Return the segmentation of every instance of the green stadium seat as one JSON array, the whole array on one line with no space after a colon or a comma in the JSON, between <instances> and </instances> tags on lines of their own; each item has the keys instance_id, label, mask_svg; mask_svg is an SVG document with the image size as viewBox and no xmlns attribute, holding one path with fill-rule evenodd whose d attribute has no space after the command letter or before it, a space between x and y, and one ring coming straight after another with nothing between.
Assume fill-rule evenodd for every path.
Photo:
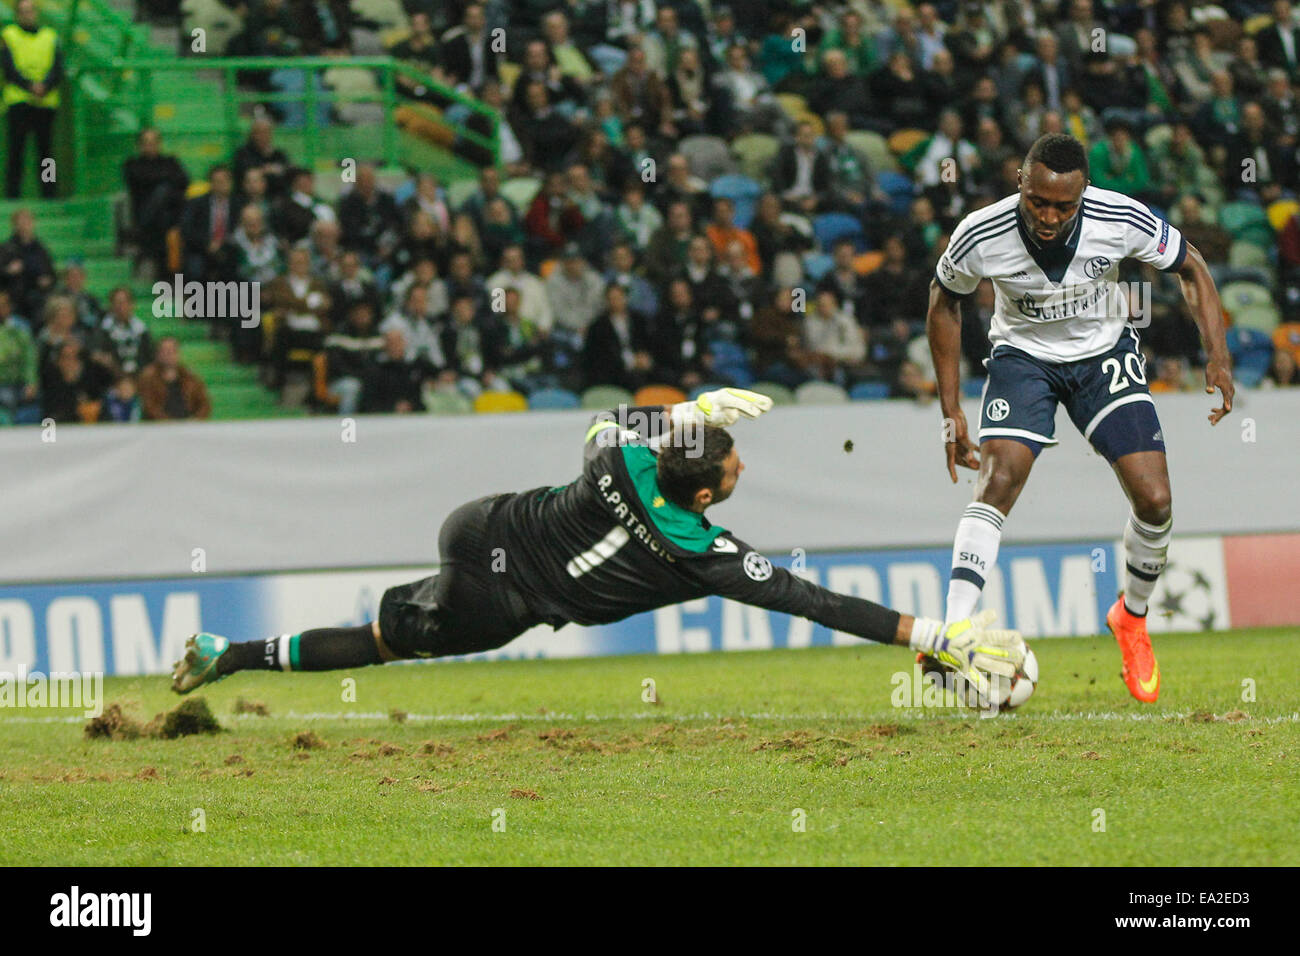
<instances>
[{"instance_id":1,"label":"green stadium seat","mask_svg":"<svg viewBox=\"0 0 1300 956\"><path fill-rule=\"evenodd\" d=\"M776 137L762 133L750 133L736 138L731 144L730 148L742 173L750 178L762 181L766 176L769 167L780 147L780 142Z\"/></svg>"},{"instance_id":2,"label":"green stadium seat","mask_svg":"<svg viewBox=\"0 0 1300 956\"><path fill-rule=\"evenodd\" d=\"M622 404L630 405L634 396L630 391L614 386L598 385L587 389L581 396L582 408L590 410L603 410L612 409Z\"/></svg>"},{"instance_id":3,"label":"green stadium seat","mask_svg":"<svg viewBox=\"0 0 1300 956\"><path fill-rule=\"evenodd\" d=\"M512 205L521 216L525 214L529 206L541 187L541 180L535 176L509 178L502 184L500 190L502 194Z\"/></svg>"},{"instance_id":4,"label":"green stadium seat","mask_svg":"<svg viewBox=\"0 0 1300 956\"><path fill-rule=\"evenodd\" d=\"M1224 307L1230 311L1235 311L1239 309L1262 306L1274 306L1273 298L1268 288L1255 282L1241 281L1232 281L1219 288L1220 297Z\"/></svg>"},{"instance_id":5,"label":"green stadium seat","mask_svg":"<svg viewBox=\"0 0 1300 956\"><path fill-rule=\"evenodd\" d=\"M441 415L458 415L471 414L474 410L471 401L458 391L436 388L429 386L423 391L422 396L426 411L432 414Z\"/></svg>"},{"instance_id":6,"label":"green stadium seat","mask_svg":"<svg viewBox=\"0 0 1300 956\"><path fill-rule=\"evenodd\" d=\"M1263 268L1273 275L1273 264L1266 248L1252 241L1237 240L1232 243L1229 250L1229 265L1233 267L1247 268L1252 267Z\"/></svg>"},{"instance_id":7,"label":"green stadium seat","mask_svg":"<svg viewBox=\"0 0 1300 956\"><path fill-rule=\"evenodd\" d=\"M827 382L813 381L805 383L797 388L794 393L798 404L805 405L822 405L843 404L850 401L848 393L840 386Z\"/></svg>"},{"instance_id":8,"label":"green stadium seat","mask_svg":"<svg viewBox=\"0 0 1300 956\"><path fill-rule=\"evenodd\" d=\"M792 405L796 403L796 398L794 392L784 385L775 382L759 381L748 386L750 390L766 395L773 400L774 405Z\"/></svg>"},{"instance_id":9,"label":"green stadium seat","mask_svg":"<svg viewBox=\"0 0 1300 956\"><path fill-rule=\"evenodd\" d=\"M847 143L866 157L873 173L878 174L884 172L900 172L899 166L884 137L880 134L873 131L850 131L846 137Z\"/></svg>"}]
</instances>

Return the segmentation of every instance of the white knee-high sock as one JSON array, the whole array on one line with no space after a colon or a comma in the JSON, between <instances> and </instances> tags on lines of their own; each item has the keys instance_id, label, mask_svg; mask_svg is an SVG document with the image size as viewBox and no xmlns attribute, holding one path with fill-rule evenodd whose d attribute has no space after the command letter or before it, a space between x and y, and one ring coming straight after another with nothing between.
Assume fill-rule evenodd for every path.
<instances>
[{"instance_id":1,"label":"white knee-high sock","mask_svg":"<svg viewBox=\"0 0 1300 956\"><path fill-rule=\"evenodd\" d=\"M1131 513L1124 532L1124 541L1126 557L1124 604L1133 615L1144 616L1147 612L1149 599L1155 587L1158 578L1167 563L1167 552L1171 536L1172 519L1159 526L1145 523Z\"/></svg>"},{"instance_id":2,"label":"white knee-high sock","mask_svg":"<svg viewBox=\"0 0 1300 956\"><path fill-rule=\"evenodd\" d=\"M945 622L949 623L970 617L977 603L989 571L995 564L1000 544L1002 524L1005 516L996 508L987 504L976 502L967 506L959 523L954 541L951 574L948 592Z\"/></svg>"}]
</instances>

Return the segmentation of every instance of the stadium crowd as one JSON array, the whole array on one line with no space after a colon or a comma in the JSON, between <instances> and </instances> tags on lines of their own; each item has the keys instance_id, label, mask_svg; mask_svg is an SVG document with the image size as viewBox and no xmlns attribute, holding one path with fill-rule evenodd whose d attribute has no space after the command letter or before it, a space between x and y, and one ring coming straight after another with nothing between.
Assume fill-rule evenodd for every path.
<instances>
[{"instance_id":1,"label":"stadium crowd","mask_svg":"<svg viewBox=\"0 0 1300 956\"><path fill-rule=\"evenodd\" d=\"M489 3L407 0L409 31L389 52L500 111L500 164L484 164L472 189L418 170L392 189L364 162L336 202L317 197L318 176L277 146L274 110L254 122L246 144L207 171L207 189L193 198L189 175L151 128L123 170L138 254L162 267L169 233L180 236L185 280L260 282L263 324L213 320L214 334L229 338L236 361L261 364L266 385L342 413L449 408L487 393L671 386L688 393L705 384L831 384L857 397L930 397L935 387L923 330L930 277L960 217L1014 191L1020 157L1042 132L1071 132L1088 146L1092 183L1140 198L1179 227L1213 267L1228 312L1239 377L1249 385L1300 385L1300 16L1288 0L987 2L903 4L869 0L711 4L695 0L498 0ZM0 401L37 402L55 419L88 397L104 402L104 417L205 415L207 398L176 358L176 342L153 344L127 289L116 289L107 309L79 292L75 263L57 281L29 221L17 217L1 250ZM348 51L357 18L344 0L240 0L241 27L228 52L280 55ZM1148 284L1149 300L1137 303L1153 390L1188 390L1204 355L1175 278L1134 264L1120 278ZM978 386L994 302L987 280L964 304L964 374ZM402 83L403 96L458 114L436 85Z\"/></svg>"}]
</instances>

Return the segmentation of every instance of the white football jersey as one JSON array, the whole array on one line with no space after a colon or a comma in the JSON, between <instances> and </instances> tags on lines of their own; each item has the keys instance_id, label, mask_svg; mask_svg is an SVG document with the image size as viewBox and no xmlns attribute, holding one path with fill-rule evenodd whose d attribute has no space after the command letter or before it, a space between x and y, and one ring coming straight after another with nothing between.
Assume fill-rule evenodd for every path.
<instances>
[{"instance_id":1,"label":"white football jersey","mask_svg":"<svg viewBox=\"0 0 1300 956\"><path fill-rule=\"evenodd\" d=\"M1087 185L1069 238L1055 247L1040 247L1020 222L1018 193L968 215L958 224L936 268L936 280L953 295L964 296L974 291L982 278L991 279L997 296L990 332L991 346L1009 345L1047 362L1064 363L1102 354L1115 345L1131 317L1127 289L1115 281L1121 260L1132 257L1169 272L1182 266L1187 247L1181 233L1142 203L1117 192Z\"/></svg>"}]
</instances>

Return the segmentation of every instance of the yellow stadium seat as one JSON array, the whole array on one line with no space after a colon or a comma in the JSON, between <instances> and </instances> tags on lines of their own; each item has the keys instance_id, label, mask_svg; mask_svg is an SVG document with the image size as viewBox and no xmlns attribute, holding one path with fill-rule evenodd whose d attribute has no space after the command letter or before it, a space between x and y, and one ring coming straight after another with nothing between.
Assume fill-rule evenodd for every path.
<instances>
[{"instance_id":1,"label":"yellow stadium seat","mask_svg":"<svg viewBox=\"0 0 1300 956\"><path fill-rule=\"evenodd\" d=\"M1300 202L1293 199L1279 199L1268 206L1266 212L1271 226L1277 232L1281 232L1293 216L1300 212Z\"/></svg>"},{"instance_id":2,"label":"yellow stadium seat","mask_svg":"<svg viewBox=\"0 0 1300 956\"><path fill-rule=\"evenodd\" d=\"M494 413L526 411L528 407L527 399L523 394L512 391L507 392L487 391L479 395L474 401L474 411L478 413Z\"/></svg>"},{"instance_id":3,"label":"yellow stadium seat","mask_svg":"<svg viewBox=\"0 0 1300 956\"><path fill-rule=\"evenodd\" d=\"M921 129L903 129L897 131L890 136L887 142L889 150L896 156L902 156L910 151L923 141L929 138L930 134Z\"/></svg>"}]
</instances>

